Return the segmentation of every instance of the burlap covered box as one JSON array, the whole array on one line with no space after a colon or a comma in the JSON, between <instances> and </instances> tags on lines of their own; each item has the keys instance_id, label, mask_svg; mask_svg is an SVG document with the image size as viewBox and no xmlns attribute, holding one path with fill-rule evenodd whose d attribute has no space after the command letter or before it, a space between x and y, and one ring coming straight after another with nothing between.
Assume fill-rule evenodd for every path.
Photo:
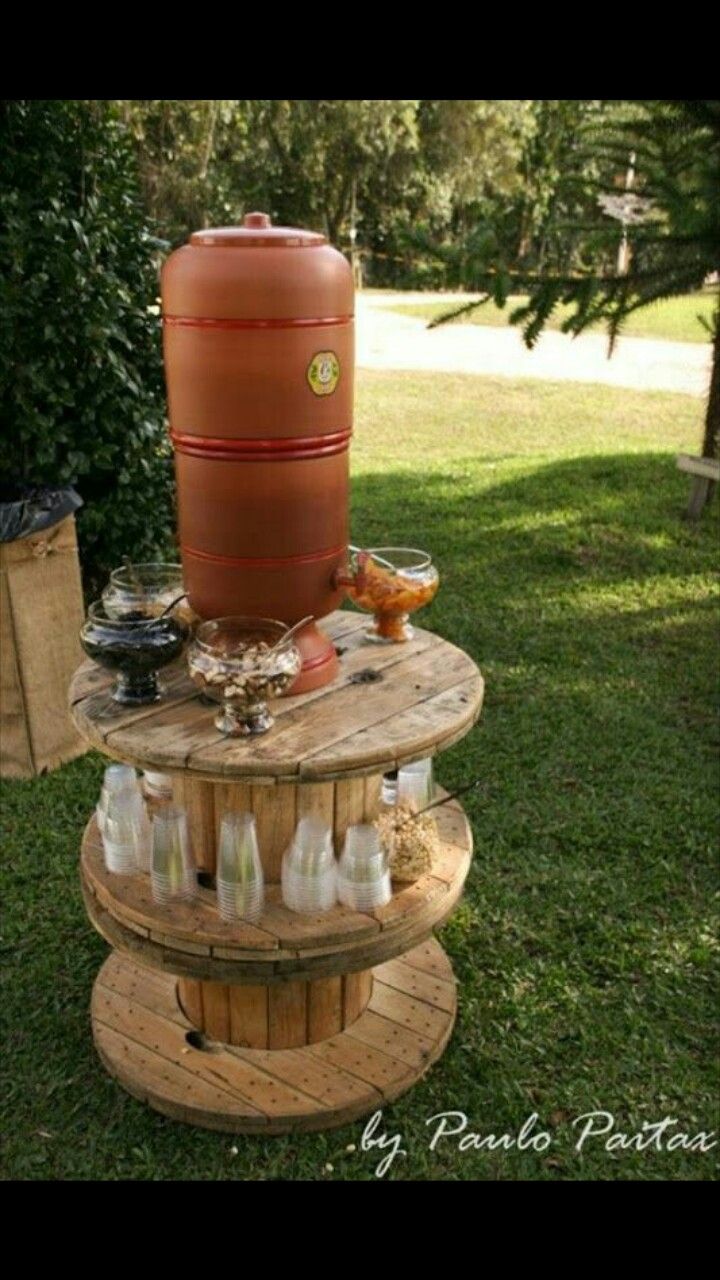
<instances>
[{"instance_id":1,"label":"burlap covered box","mask_svg":"<svg viewBox=\"0 0 720 1280\"><path fill-rule=\"evenodd\" d=\"M48 771L88 750L74 729L66 706L69 680L83 658L78 636L84 615L75 521L72 514L53 526L15 541L0 544L0 775L25 779Z\"/></svg>"}]
</instances>

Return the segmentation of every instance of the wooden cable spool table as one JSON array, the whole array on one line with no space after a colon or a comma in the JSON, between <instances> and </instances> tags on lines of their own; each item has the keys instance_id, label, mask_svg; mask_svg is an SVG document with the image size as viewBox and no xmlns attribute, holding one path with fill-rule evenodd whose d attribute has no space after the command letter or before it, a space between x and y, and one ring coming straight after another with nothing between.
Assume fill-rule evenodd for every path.
<instances>
[{"instance_id":1,"label":"wooden cable spool table","mask_svg":"<svg viewBox=\"0 0 720 1280\"><path fill-rule=\"evenodd\" d=\"M282 857L301 815L318 814L332 827L338 851L347 825L377 816L383 772L440 751L465 736L481 713L482 675L467 654L430 632L417 629L413 640L401 645L376 646L365 641L366 616L340 609L322 621L340 657L340 673L332 685L274 702L275 726L268 734L250 739L222 738L212 724L216 709L201 701L183 663L165 673L166 698L154 706L123 708L110 698L111 676L86 662L73 679L69 698L76 727L89 742L113 759L172 775L174 799L187 809L200 886L196 902L161 906L153 902L148 874L121 876L107 872L94 816L82 840L81 886L90 921L114 949L97 976L92 999L92 1028L100 1059L127 1091L173 1118L221 1131L266 1133L321 1129L345 1123L381 1106L414 1084L441 1054L451 1034L457 1005L451 964L431 932L448 917L461 894L471 859L472 836L462 808L455 800L436 810L441 849L429 874L411 884L394 884L392 902L368 915L338 906L319 916L296 915L283 905L279 883ZM259 923L224 922L218 914L213 890L217 836L222 814L230 809L254 812L266 883L266 904Z\"/></svg>"}]
</instances>

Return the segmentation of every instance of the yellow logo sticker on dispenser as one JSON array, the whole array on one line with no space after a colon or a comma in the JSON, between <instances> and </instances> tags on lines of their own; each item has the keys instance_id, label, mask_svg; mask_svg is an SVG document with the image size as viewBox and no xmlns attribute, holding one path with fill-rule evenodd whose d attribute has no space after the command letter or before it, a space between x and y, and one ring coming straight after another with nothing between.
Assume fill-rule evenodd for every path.
<instances>
[{"instance_id":1,"label":"yellow logo sticker on dispenser","mask_svg":"<svg viewBox=\"0 0 720 1280\"><path fill-rule=\"evenodd\" d=\"M336 389L340 375L340 367L338 358L333 351L322 351L315 354L307 369L307 380L312 391L319 396L331 395Z\"/></svg>"}]
</instances>

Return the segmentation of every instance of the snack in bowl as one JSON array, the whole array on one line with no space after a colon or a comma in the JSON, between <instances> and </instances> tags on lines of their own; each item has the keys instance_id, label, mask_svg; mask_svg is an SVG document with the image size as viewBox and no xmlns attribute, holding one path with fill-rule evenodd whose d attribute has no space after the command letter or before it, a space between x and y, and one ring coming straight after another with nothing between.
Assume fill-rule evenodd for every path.
<instances>
[{"instance_id":1,"label":"snack in bowl","mask_svg":"<svg viewBox=\"0 0 720 1280\"><path fill-rule=\"evenodd\" d=\"M266 699L278 697L288 689L301 669L301 655L292 640L283 641L289 628L274 620L239 616L207 621L198 627L188 651L188 663L191 679L207 697L222 704L214 723L221 733L230 736L244 736L267 732L274 722L266 704Z\"/></svg>"},{"instance_id":2,"label":"snack in bowl","mask_svg":"<svg viewBox=\"0 0 720 1280\"><path fill-rule=\"evenodd\" d=\"M408 622L409 615L430 602L435 595L439 584L438 572L428 554L417 549L388 547L357 551L354 556L353 573L338 580L347 588L348 597L361 608L375 615L368 637L376 641L398 643L411 639L414 633Z\"/></svg>"},{"instance_id":3,"label":"snack in bowl","mask_svg":"<svg viewBox=\"0 0 720 1280\"><path fill-rule=\"evenodd\" d=\"M433 814L412 816L415 811L409 803L401 802L392 809L380 814L376 820L376 824L382 844L388 855L390 875L393 881L412 882L431 871L433 860L440 852L440 843Z\"/></svg>"},{"instance_id":4,"label":"snack in bowl","mask_svg":"<svg viewBox=\"0 0 720 1280\"><path fill-rule=\"evenodd\" d=\"M80 642L86 654L94 661L117 676L111 697L118 703L131 706L148 704L160 701L165 688L158 678L158 672L179 657L188 637L189 629L182 620L172 614L154 619L141 612L129 612L120 617L111 616L102 601L96 601L89 606L87 617L80 632Z\"/></svg>"}]
</instances>

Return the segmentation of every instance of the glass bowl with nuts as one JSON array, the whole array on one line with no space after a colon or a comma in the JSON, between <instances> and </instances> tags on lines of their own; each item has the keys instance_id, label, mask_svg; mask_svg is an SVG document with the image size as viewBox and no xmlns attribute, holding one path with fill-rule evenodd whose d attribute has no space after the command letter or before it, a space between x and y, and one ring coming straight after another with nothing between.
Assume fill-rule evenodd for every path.
<instances>
[{"instance_id":1,"label":"glass bowl with nuts","mask_svg":"<svg viewBox=\"0 0 720 1280\"><path fill-rule=\"evenodd\" d=\"M270 619L235 616L204 622L197 629L188 651L188 665L191 678L204 695L222 705L213 723L222 734L235 737L266 733L275 721L267 708L267 699L275 698L286 692L300 671L301 656L292 638L284 639L290 629L283 623Z\"/></svg>"}]
</instances>

